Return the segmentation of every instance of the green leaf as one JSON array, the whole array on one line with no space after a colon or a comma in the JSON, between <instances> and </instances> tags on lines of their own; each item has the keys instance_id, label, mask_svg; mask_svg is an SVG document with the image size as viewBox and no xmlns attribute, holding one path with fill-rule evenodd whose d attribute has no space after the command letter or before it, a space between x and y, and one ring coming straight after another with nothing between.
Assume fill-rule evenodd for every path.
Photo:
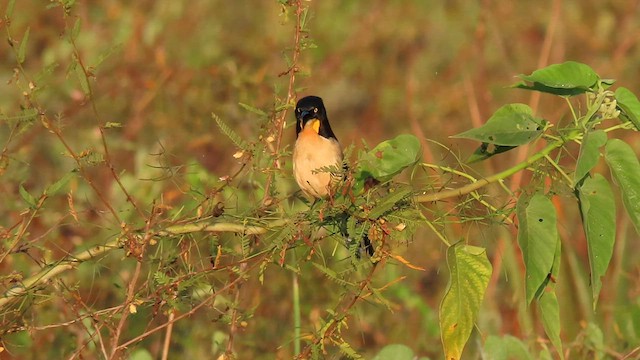
<instances>
[{"instance_id":1,"label":"green leaf","mask_svg":"<svg viewBox=\"0 0 640 360\"><path fill-rule=\"evenodd\" d=\"M361 155L355 177L358 182L362 183L366 180L371 177L381 182L387 181L399 173L406 168L416 163L420 157L421 151L420 141L414 136L407 134L402 134L393 139L384 141L379 144L373 149L365 154Z\"/></svg>"},{"instance_id":2,"label":"green leaf","mask_svg":"<svg viewBox=\"0 0 640 360\"><path fill-rule=\"evenodd\" d=\"M514 336L508 335L501 337L491 335L486 340L484 345L483 358L494 360L510 360L514 359L525 360L533 360L533 358L522 341Z\"/></svg>"},{"instance_id":3,"label":"green leaf","mask_svg":"<svg viewBox=\"0 0 640 360\"><path fill-rule=\"evenodd\" d=\"M538 301L539 310L541 314L543 327L548 337L560 356L561 359L564 359L562 343L560 336L560 324L559 305L555 291L544 291Z\"/></svg>"},{"instance_id":4,"label":"green leaf","mask_svg":"<svg viewBox=\"0 0 640 360\"><path fill-rule=\"evenodd\" d=\"M535 71L529 75L520 74L519 77L527 82L532 83L532 86L522 82L514 86L518 88L550 93L562 96L570 96L583 93L592 89L599 79L599 77L592 68L584 64L572 61L568 61L561 64L555 64Z\"/></svg>"},{"instance_id":5,"label":"green leaf","mask_svg":"<svg viewBox=\"0 0 640 360\"><path fill-rule=\"evenodd\" d=\"M533 118L532 110L528 105L522 104L507 104L498 109L484 125L478 128L471 129L451 137L456 138L463 138L475 140L485 143L506 146L519 146L530 142L539 136L544 129L545 120Z\"/></svg>"},{"instance_id":6,"label":"green leaf","mask_svg":"<svg viewBox=\"0 0 640 360\"><path fill-rule=\"evenodd\" d=\"M615 91L615 97L619 108L623 113L633 124L637 130L640 130L640 102L634 93L627 89L628 88L620 87Z\"/></svg>"},{"instance_id":7,"label":"green leaf","mask_svg":"<svg viewBox=\"0 0 640 360\"><path fill-rule=\"evenodd\" d=\"M605 147L605 159L618 185L621 189L623 202L626 210L637 232L640 234L640 165L637 156L628 144L621 140L617 139L610 139Z\"/></svg>"},{"instance_id":8,"label":"green leaf","mask_svg":"<svg viewBox=\"0 0 640 360\"><path fill-rule=\"evenodd\" d=\"M555 209L551 201L544 195L537 194L528 199L522 195L518 201L516 211L519 224L518 233L518 242L521 249L526 269L525 284L526 302L530 304L538 290L545 282L552 268L558 237L556 224L557 218Z\"/></svg>"},{"instance_id":9,"label":"green leaf","mask_svg":"<svg viewBox=\"0 0 640 360\"><path fill-rule=\"evenodd\" d=\"M373 360L413 360L415 357L413 350L407 346L402 344L393 344L383 347L378 354L376 354Z\"/></svg>"},{"instance_id":10,"label":"green leaf","mask_svg":"<svg viewBox=\"0 0 640 360\"><path fill-rule=\"evenodd\" d=\"M595 130L597 131L587 132L584 137L582 142L574 176L574 187L596 166L600 156L599 148L605 144L607 140L607 136L605 132L601 130Z\"/></svg>"},{"instance_id":11,"label":"green leaf","mask_svg":"<svg viewBox=\"0 0 640 360\"><path fill-rule=\"evenodd\" d=\"M446 359L460 359L465 345L470 335L489 281L492 270L491 265L486 256L486 249L459 243L447 248L447 262L450 273L449 283L444 297L440 306L440 324L442 341Z\"/></svg>"},{"instance_id":12,"label":"green leaf","mask_svg":"<svg viewBox=\"0 0 640 360\"><path fill-rule=\"evenodd\" d=\"M584 229L586 234L591 274L591 283L594 309L595 309L601 287L601 277L605 275L612 256L616 233L616 208L612 190L607 180L601 174L595 174L594 177L587 177L578 190L578 196Z\"/></svg>"},{"instance_id":13,"label":"green leaf","mask_svg":"<svg viewBox=\"0 0 640 360\"><path fill-rule=\"evenodd\" d=\"M247 104L243 103L238 103L242 108L250 112L260 116L263 117L268 117L268 114L262 110Z\"/></svg>"},{"instance_id":14,"label":"green leaf","mask_svg":"<svg viewBox=\"0 0 640 360\"><path fill-rule=\"evenodd\" d=\"M29 207L34 208L37 206L37 202L35 198L24 188L23 184L19 184L19 193L22 198L29 206Z\"/></svg>"},{"instance_id":15,"label":"green leaf","mask_svg":"<svg viewBox=\"0 0 640 360\"><path fill-rule=\"evenodd\" d=\"M20 42L17 55L17 59L20 64L21 64L25 61L27 45L28 41L30 32L30 27L28 27L21 41Z\"/></svg>"},{"instance_id":16,"label":"green leaf","mask_svg":"<svg viewBox=\"0 0 640 360\"><path fill-rule=\"evenodd\" d=\"M51 196L56 194L68 183L70 179L76 175L75 172L69 172L60 179L46 188L44 193Z\"/></svg>"},{"instance_id":17,"label":"green leaf","mask_svg":"<svg viewBox=\"0 0 640 360\"><path fill-rule=\"evenodd\" d=\"M218 116L213 113L211 115L222 132L239 148L243 149L245 146L245 144L241 137Z\"/></svg>"}]
</instances>

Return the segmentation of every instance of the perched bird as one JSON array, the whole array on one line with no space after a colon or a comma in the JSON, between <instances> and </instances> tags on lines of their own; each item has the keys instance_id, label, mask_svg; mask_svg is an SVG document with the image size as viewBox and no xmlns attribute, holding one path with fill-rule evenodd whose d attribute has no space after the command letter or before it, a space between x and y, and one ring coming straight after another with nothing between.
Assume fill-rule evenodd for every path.
<instances>
[{"instance_id":1,"label":"perched bird","mask_svg":"<svg viewBox=\"0 0 640 360\"><path fill-rule=\"evenodd\" d=\"M332 188L340 179L326 169L333 166L338 169L342 169L343 155L341 147L331 128L322 99L316 96L307 96L298 101L295 109L296 125L296 140L293 151L293 172L298 185L305 194L316 199L323 198L329 195ZM340 231L347 241L347 246L355 245L347 232L346 224L349 214L344 213L337 217L339 224ZM358 248L365 250L369 255L373 255L374 250L368 236L364 233L362 243ZM358 250L355 254L360 257Z\"/></svg>"},{"instance_id":2,"label":"perched bird","mask_svg":"<svg viewBox=\"0 0 640 360\"><path fill-rule=\"evenodd\" d=\"M293 170L296 181L304 193L313 198L322 198L328 195L332 186L338 179L325 169L334 165L339 169L342 165L343 155L341 147L331 128L322 99L316 96L307 96L298 101L295 109L296 123L296 140L293 152Z\"/></svg>"}]
</instances>

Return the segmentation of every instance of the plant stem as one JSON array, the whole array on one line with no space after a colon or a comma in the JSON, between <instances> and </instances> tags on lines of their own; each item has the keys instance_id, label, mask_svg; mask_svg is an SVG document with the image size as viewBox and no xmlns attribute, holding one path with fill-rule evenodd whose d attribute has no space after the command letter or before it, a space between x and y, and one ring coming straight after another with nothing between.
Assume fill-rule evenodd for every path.
<instances>
[{"instance_id":1,"label":"plant stem","mask_svg":"<svg viewBox=\"0 0 640 360\"><path fill-rule=\"evenodd\" d=\"M442 200L448 198L460 196L468 194L484 186L504 179L526 168L532 164L548 155L554 150L564 145L564 144L571 139L562 139L548 145L540 151L522 162L513 167L488 177L458 188L434 193L418 195L414 198L417 202L430 202Z\"/></svg>"},{"instance_id":2,"label":"plant stem","mask_svg":"<svg viewBox=\"0 0 640 360\"><path fill-rule=\"evenodd\" d=\"M298 274L294 271L292 276L293 300L293 307L294 329L294 355L296 356L300 355L301 349L301 327L300 300L299 287ZM292 251L292 257L295 265L296 259L295 255L295 251Z\"/></svg>"}]
</instances>

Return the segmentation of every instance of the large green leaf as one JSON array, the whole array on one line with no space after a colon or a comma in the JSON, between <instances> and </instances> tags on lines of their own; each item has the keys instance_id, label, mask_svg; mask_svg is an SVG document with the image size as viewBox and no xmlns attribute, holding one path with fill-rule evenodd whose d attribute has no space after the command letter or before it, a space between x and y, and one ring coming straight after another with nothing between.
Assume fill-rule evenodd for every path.
<instances>
[{"instance_id":1,"label":"large green leaf","mask_svg":"<svg viewBox=\"0 0 640 360\"><path fill-rule=\"evenodd\" d=\"M615 97L617 101L618 106L622 111L624 116L625 116L633 123L637 130L640 130L640 102L634 93L627 89L623 87L619 87L615 93Z\"/></svg>"},{"instance_id":2,"label":"large green leaf","mask_svg":"<svg viewBox=\"0 0 640 360\"><path fill-rule=\"evenodd\" d=\"M538 304L544 330L559 354L561 359L564 359L562 343L560 336L560 322L559 305L555 291L545 291L538 300Z\"/></svg>"},{"instance_id":3,"label":"large green leaf","mask_svg":"<svg viewBox=\"0 0 640 360\"><path fill-rule=\"evenodd\" d=\"M556 95L565 96L577 95L590 90L597 82L599 77L592 68L585 64L572 61L568 61L560 64L555 64L535 71L529 75L520 74L519 77L529 83L520 83L515 85L515 87L525 89L551 93Z\"/></svg>"},{"instance_id":4,"label":"large green leaf","mask_svg":"<svg viewBox=\"0 0 640 360\"><path fill-rule=\"evenodd\" d=\"M506 335L502 337L491 335L486 339L483 350L484 358L494 360L510 360L514 359L525 360L533 360L532 356L527 349L524 343L519 339L510 335Z\"/></svg>"},{"instance_id":5,"label":"large green leaf","mask_svg":"<svg viewBox=\"0 0 640 360\"><path fill-rule=\"evenodd\" d=\"M505 146L516 146L525 144L530 142L539 136L544 129L545 121L541 119L537 119L533 117L532 110L528 105L522 104L507 104L498 109L484 125L478 128L471 129L451 137L456 138L463 138L475 140L490 144Z\"/></svg>"},{"instance_id":6,"label":"large green leaf","mask_svg":"<svg viewBox=\"0 0 640 360\"><path fill-rule=\"evenodd\" d=\"M576 169L574 176L574 186L578 184L596 165L600 156L599 148L605 144L607 140L607 136L603 129L585 133L577 162Z\"/></svg>"},{"instance_id":7,"label":"large green leaf","mask_svg":"<svg viewBox=\"0 0 640 360\"><path fill-rule=\"evenodd\" d=\"M640 165L637 156L628 144L621 140L617 139L610 139L605 147L605 158L618 185L621 188L623 201L625 208L635 227L637 232L640 233Z\"/></svg>"},{"instance_id":8,"label":"large green leaf","mask_svg":"<svg viewBox=\"0 0 640 360\"><path fill-rule=\"evenodd\" d=\"M597 303L598 297L601 287L601 277L605 274L612 256L615 239L616 227L616 208L612 190L607 180L601 174L596 174L592 177L587 177L578 190L578 195L584 228L586 234L591 274L591 281L594 310Z\"/></svg>"},{"instance_id":9,"label":"large green leaf","mask_svg":"<svg viewBox=\"0 0 640 360\"><path fill-rule=\"evenodd\" d=\"M364 183L369 177L381 182L389 180L406 168L416 163L419 159L421 152L421 148L419 140L415 136L408 134L402 134L393 139L382 142L370 151L360 156L359 163L355 176L357 182Z\"/></svg>"},{"instance_id":10,"label":"large green leaf","mask_svg":"<svg viewBox=\"0 0 640 360\"><path fill-rule=\"evenodd\" d=\"M486 255L486 249L459 243L447 249L447 262L450 273L449 283L444 297L440 306L440 324L442 341L446 359L460 359L463 349L470 335L489 281L492 269Z\"/></svg>"},{"instance_id":11,"label":"large green leaf","mask_svg":"<svg viewBox=\"0 0 640 360\"><path fill-rule=\"evenodd\" d=\"M518 235L518 242L521 249L526 269L525 284L525 291L527 304L531 303L534 296L545 282L552 269L558 236L556 224L557 218L555 209L551 201L544 195L537 194L528 199L523 196L519 199L516 209L517 217L519 222Z\"/></svg>"}]
</instances>

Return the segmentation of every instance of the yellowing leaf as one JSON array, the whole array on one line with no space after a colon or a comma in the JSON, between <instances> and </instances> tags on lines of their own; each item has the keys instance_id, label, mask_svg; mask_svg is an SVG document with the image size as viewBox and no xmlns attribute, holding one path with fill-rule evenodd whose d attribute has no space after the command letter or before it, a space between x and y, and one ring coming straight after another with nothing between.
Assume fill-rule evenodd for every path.
<instances>
[{"instance_id":1,"label":"yellowing leaf","mask_svg":"<svg viewBox=\"0 0 640 360\"><path fill-rule=\"evenodd\" d=\"M450 247L447 251L447 262L450 273L450 278L446 293L441 303L439 312L441 335L446 360L459 360L473 328L485 292L488 285L492 269L491 265L486 256L486 249L459 243Z\"/></svg>"}]
</instances>

